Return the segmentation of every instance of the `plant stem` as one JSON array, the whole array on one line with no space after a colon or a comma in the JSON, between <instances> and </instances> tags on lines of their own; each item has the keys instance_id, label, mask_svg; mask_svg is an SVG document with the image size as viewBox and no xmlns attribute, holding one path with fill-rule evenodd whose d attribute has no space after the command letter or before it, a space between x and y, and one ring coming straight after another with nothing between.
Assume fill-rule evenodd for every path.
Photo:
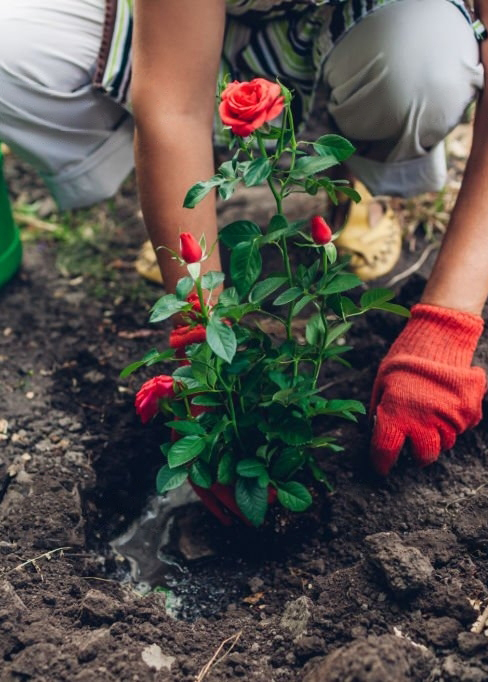
<instances>
[{"instance_id":1,"label":"plant stem","mask_svg":"<svg viewBox=\"0 0 488 682\"><path fill-rule=\"evenodd\" d=\"M205 322L208 323L209 319L208 307L205 303L201 283L201 278L197 277L195 281L195 285L201 308L201 313L203 317Z\"/></svg>"}]
</instances>

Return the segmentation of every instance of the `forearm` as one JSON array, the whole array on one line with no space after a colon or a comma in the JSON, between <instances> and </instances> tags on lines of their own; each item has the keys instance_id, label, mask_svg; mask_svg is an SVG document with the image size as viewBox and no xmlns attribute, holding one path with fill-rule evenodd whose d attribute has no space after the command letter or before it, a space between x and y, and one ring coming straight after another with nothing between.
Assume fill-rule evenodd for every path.
<instances>
[{"instance_id":1,"label":"forearm","mask_svg":"<svg viewBox=\"0 0 488 682\"><path fill-rule=\"evenodd\" d=\"M158 122L149 126L140 126L136 131L135 144L136 164L141 205L146 226L156 252L167 290L173 291L179 278L187 274L172 258L166 248L178 251L180 232L191 232L198 240L204 233L208 249L214 244L217 238L215 195L212 193L193 209L183 208L183 200L189 188L197 182L210 178L214 171L211 127L197 120L185 120L178 116L177 120L166 119L162 125ZM220 270L220 264L217 247L204 265L204 270Z\"/></svg>"},{"instance_id":2,"label":"forearm","mask_svg":"<svg viewBox=\"0 0 488 682\"><path fill-rule=\"evenodd\" d=\"M481 313L488 294L488 135L488 99L486 88L478 104L475 120L472 150L469 157L460 191L436 262L422 298L422 302L477 314Z\"/></svg>"}]
</instances>

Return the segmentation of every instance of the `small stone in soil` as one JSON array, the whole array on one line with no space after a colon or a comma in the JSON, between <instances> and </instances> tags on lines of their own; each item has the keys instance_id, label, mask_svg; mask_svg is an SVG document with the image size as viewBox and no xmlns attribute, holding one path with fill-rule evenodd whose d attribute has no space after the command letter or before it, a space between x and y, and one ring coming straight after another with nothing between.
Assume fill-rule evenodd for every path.
<instances>
[{"instance_id":1,"label":"small stone in soil","mask_svg":"<svg viewBox=\"0 0 488 682\"><path fill-rule=\"evenodd\" d=\"M369 552L369 558L382 572L390 588L397 597L404 597L419 591L426 586L433 571L433 567L430 561L418 549L404 545L397 533L383 532L365 537L365 542Z\"/></svg>"}]
</instances>

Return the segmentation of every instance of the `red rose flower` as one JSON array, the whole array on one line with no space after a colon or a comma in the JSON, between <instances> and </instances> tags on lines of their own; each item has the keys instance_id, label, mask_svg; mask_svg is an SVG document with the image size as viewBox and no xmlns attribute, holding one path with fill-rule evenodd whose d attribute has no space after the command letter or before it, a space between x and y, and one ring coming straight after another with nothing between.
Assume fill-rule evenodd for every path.
<instances>
[{"instance_id":1,"label":"red rose flower","mask_svg":"<svg viewBox=\"0 0 488 682\"><path fill-rule=\"evenodd\" d=\"M201 246L192 234L187 232L185 232L180 234L180 254L182 259L188 264L198 262L201 260L203 254Z\"/></svg>"},{"instance_id":2,"label":"red rose flower","mask_svg":"<svg viewBox=\"0 0 488 682\"><path fill-rule=\"evenodd\" d=\"M234 134L243 137L247 136L266 122L275 118L282 112L284 105L284 98L279 85L262 78L256 78L248 82L233 81L223 90L219 107L220 116L223 123L230 126Z\"/></svg>"},{"instance_id":3,"label":"red rose flower","mask_svg":"<svg viewBox=\"0 0 488 682\"><path fill-rule=\"evenodd\" d=\"M331 241L332 237L332 230L324 219L323 217L317 215L312 217L311 222L311 232L313 240L316 244L325 245Z\"/></svg>"},{"instance_id":4,"label":"red rose flower","mask_svg":"<svg viewBox=\"0 0 488 682\"><path fill-rule=\"evenodd\" d=\"M150 419L156 415L159 410L159 400L166 398L171 398L175 396L174 385L174 381L172 377L165 375L159 375L145 382L136 395L135 402L136 412L140 417L143 424L147 423Z\"/></svg>"}]
</instances>

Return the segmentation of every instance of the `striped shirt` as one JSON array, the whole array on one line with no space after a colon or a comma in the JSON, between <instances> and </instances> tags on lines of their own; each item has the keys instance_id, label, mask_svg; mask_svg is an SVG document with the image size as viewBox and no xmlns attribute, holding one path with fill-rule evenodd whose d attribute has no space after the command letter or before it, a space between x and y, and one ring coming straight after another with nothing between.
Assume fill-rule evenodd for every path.
<instances>
[{"instance_id":1,"label":"striped shirt","mask_svg":"<svg viewBox=\"0 0 488 682\"><path fill-rule=\"evenodd\" d=\"M347 31L364 17L379 8L400 0L226 0L227 16L221 63L221 76L244 81L259 76L273 80L278 79L294 91L294 117L297 122L305 121L311 109L315 92L320 79L324 63L334 45ZM106 0L106 12L103 38L94 80L94 86L130 110L131 50L134 0ZM451 0L465 15L471 21L462 0Z\"/></svg>"}]
</instances>

